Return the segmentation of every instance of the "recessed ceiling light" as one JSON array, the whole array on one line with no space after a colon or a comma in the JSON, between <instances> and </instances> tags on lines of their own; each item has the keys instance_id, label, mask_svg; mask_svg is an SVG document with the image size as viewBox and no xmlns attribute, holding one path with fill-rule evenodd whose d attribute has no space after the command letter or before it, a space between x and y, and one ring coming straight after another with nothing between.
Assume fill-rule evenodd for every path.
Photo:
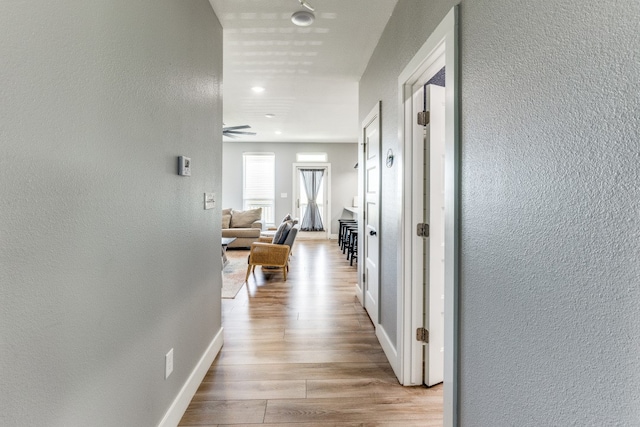
<instances>
[{"instance_id":1,"label":"recessed ceiling light","mask_svg":"<svg viewBox=\"0 0 640 427\"><path fill-rule=\"evenodd\" d=\"M256 86L254 87L252 87L252 91L256 93L261 93L265 91L265 89L264 87Z\"/></svg>"},{"instance_id":2,"label":"recessed ceiling light","mask_svg":"<svg viewBox=\"0 0 640 427\"><path fill-rule=\"evenodd\" d=\"M264 115L266 116L264 117L269 118L274 118L275 116L275 114L269 113Z\"/></svg>"},{"instance_id":3,"label":"recessed ceiling light","mask_svg":"<svg viewBox=\"0 0 640 427\"><path fill-rule=\"evenodd\" d=\"M275 131L275 134L278 135L279 135L283 133L280 131Z\"/></svg>"},{"instance_id":4,"label":"recessed ceiling light","mask_svg":"<svg viewBox=\"0 0 640 427\"><path fill-rule=\"evenodd\" d=\"M295 25L300 26L308 26L312 24L315 20L315 16L312 12L308 11L297 11L292 14L291 20Z\"/></svg>"}]
</instances>

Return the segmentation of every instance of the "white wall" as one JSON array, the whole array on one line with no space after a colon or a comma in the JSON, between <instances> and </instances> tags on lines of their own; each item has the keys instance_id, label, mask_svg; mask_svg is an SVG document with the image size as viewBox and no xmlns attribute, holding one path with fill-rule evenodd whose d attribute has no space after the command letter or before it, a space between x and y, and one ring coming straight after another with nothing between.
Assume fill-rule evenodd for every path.
<instances>
[{"instance_id":1,"label":"white wall","mask_svg":"<svg viewBox=\"0 0 640 427\"><path fill-rule=\"evenodd\" d=\"M141 0L100 2L67 0L54 2L0 2L0 58L0 141L0 408L1 426L152 426L158 423L220 327L220 209L203 211L203 192L220 192L222 31L208 1ZM176 175L178 155L191 156L194 173L189 179ZM164 354L174 347L174 373L164 380Z\"/></svg>"},{"instance_id":2,"label":"white wall","mask_svg":"<svg viewBox=\"0 0 640 427\"><path fill-rule=\"evenodd\" d=\"M344 212L344 207L352 205L353 199L357 194L357 170L353 168L357 161L357 143L319 143L315 144L305 143L258 143L235 141L223 143L223 187L222 202L223 208L230 208L241 209L243 205L242 201L243 165L242 155L246 152L270 152L275 153L276 168L275 187L276 196L275 203L275 214L276 222L292 211L293 189L292 179L293 175L293 165L296 161L296 153L310 153L323 152L328 154L328 163L331 163L331 203L332 207L331 218L331 234L337 234L338 219L344 216L350 218L350 214ZM280 197L281 193L287 193L287 199Z\"/></svg>"},{"instance_id":3,"label":"white wall","mask_svg":"<svg viewBox=\"0 0 640 427\"><path fill-rule=\"evenodd\" d=\"M639 2L627 2L624 7L612 0L527 1L521 0L463 0L460 11L461 71L461 174L460 367L460 424L464 426L635 425L640 424L640 315L637 307L640 300L640 188L640 97L640 34L638 30ZM453 3L442 0L432 2L400 1L360 84L360 117L364 116L378 99L383 99L383 152L390 147L401 153L397 133L397 75ZM394 191L401 177L399 168L383 169L382 236L387 236L382 247L382 321L389 332L395 317L395 244L400 239L393 212L400 210L400 196Z\"/></svg>"}]
</instances>

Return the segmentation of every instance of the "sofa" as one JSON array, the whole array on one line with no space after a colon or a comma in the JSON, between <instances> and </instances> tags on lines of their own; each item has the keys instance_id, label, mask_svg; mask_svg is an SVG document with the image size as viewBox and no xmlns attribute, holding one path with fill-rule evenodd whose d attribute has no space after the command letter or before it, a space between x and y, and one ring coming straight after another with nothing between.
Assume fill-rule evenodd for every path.
<instances>
[{"instance_id":1,"label":"sofa","mask_svg":"<svg viewBox=\"0 0 640 427\"><path fill-rule=\"evenodd\" d=\"M245 211L235 210L230 208L222 210L222 237L237 239L227 246L230 248L250 248L252 243L259 240L263 225L261 220L262 212L262 208L259 208Z\"/></svg>"}]
</instances>

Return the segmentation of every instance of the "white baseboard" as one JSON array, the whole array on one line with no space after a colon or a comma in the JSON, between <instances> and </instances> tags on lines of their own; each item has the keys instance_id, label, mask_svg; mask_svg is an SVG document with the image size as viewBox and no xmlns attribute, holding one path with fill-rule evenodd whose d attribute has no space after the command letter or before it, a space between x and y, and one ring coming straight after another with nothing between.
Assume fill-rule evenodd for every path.
<instances>
[{"instance_id":1,"label":"white baseboard","mask_svg":"<svg viewBox=\"0 0 640 427\"><path fill-rule=\"evenodd\" d=\"M397 378L400 379L400 362L397 351L395 347L384 330L383 326L379 324L375 328L376 335L387 358Z\"/></svg>"},{"instance_id":2,"label":"white baseboard","mask_svg":"<svg viewBox=\"0 0 640 427\"><path fill-rule=\"evenodd\" d=\"M338 234L331 234L329 238L331 240L337 240L338 238Z\"/></svg>"},{"instance_id":3,"label":"white baseboard","mask_svg":"<svg viewBox=\"0 0 640 427\"><path fill-rule=\"evenodd\" d=\"M188 406L218 353L220 352L223 344L223 328L220 328L219 332L217 333L200 359L163 418L157 427L174 427L178 425L184 414Z\"/></svg>"},{"instance_id":4,"label":"white baseboard","mask_svg":"<svg viewBox=\"0 0 640 427\"><path fill-rule=\"evenodd\" d=\"M363 291L359 283L356 283L355 286L355 294L361 306L364 307L363 295Z\"/></svg>"}]
</instances>

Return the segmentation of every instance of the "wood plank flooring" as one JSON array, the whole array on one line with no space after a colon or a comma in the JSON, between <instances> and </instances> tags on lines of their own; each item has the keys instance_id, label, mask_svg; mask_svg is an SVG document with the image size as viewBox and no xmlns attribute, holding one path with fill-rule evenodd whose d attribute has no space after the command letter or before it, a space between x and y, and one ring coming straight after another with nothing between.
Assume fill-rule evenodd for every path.
<instances>
[{"instance_id":1,"label":"wood plank flooring","mask_svg":"<svg viewBox=\"0 0 640 427\"><path fill-rule=\"evenodd\" d=\"M296 243L287 282L282 281L281 273L265 274L259 267L235 299L222 299L224 336L224 345L185 413L180 426L196 426L217 427L227 426L350 427L354 426L387 427L442 426L442 385L431 388L400 386L378 342L369 318L355 297L356 267L350 266L334 241L301 240ZM231 256L247 256L237 251L229 251Z\"/></svg>"}]
</instances>

